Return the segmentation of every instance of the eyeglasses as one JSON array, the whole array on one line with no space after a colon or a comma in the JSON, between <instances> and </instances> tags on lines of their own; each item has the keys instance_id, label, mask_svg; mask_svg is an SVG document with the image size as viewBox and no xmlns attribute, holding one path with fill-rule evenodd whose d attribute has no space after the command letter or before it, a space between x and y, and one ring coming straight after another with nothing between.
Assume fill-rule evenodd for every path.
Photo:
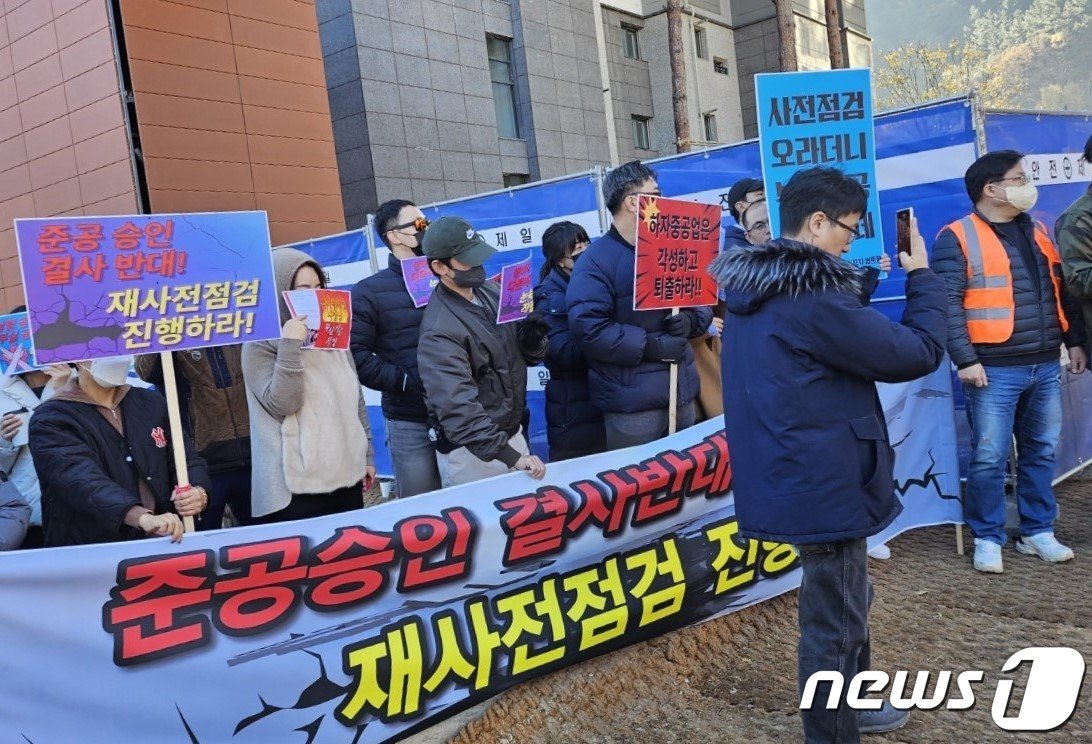
<instances>
[{"instance_id":1,"label":"eyeglasses","mask_svg":"<svg viewBox=\"0 0 1092 744\"><path fill-rule=\"evenodd\" d=\"M658 197L662 196L662 192L658 189L650 192L632 192L626 196L641 196Z\"/></svg>"},{"instance_id":2,"label":"eyeglasses","mask_svg":"<svg viewBox=\"0 0 1092 744\"><path fill-rule=\"evenodd\" d=\"M1022 175L997 179L990 183L1002 183L1008 181L1016 181L1020 185L1025 185L1030 182L1030 178L1025 174L1020 174Z\"/></svg>"},{"instance_id":3,"label":"eyeglasses","mask_svg":"<svg viewBox=\"0 0 1092 744\"><path fill-rule=\"evenodd\" d=\"M852 242L861 237L860 232L855 228L845 224L828 214L824 213L827 218L831 220L831 222L850 233L850 237L848 242Z\"/></svg>"},{"instance_id":4,"label":"eyeglasses","mask_svg":"<svg viewBox=\"0 0 1092 744\"><path fill-rule=\"evenodd\" d=\"M768 229L769 225L768 221L758 221L749 228L744 231L749 234L751 233L760 232L764 231Z\"/></svg>"},{"instance_id":5,"label":"eyeglasses","mask_svg":"<svg viewBox=\"0 0 1092 744\"><path fill-rule=\"evenodd\" d=\"M396 231L411 227L413 227L418 233L423 231L431 224L427 217L420 217L410 222L394 226L390 229Z\"/></svg>"}]
</instances>

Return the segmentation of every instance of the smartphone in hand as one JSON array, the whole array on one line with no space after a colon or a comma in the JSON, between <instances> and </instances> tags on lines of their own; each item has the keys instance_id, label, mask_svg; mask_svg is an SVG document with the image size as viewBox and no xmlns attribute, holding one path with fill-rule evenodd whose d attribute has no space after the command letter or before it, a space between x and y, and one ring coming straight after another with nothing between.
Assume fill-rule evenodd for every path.
<instances>
[{"instance_id":1,"label":"smartphone in hand","mask_svg":"<svg viewBox=\"0 0 1092 744\"><path fill-rule=\"evenodd\" d=\"M911 254L911 234L914 215L914 211L912 207L897 210L896 217L897 250L901 253Z\"/></svg>"}]
</instances>

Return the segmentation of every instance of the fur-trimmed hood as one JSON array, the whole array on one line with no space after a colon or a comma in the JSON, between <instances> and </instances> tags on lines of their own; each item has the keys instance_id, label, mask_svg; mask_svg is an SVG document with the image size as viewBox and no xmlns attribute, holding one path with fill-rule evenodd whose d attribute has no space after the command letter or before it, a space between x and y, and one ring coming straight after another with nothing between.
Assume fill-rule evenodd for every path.
<instances>
[{"instance_id":1,"label":"fur-trimmed hood","mask_svg":"<svg viewBox=\"0 0 1092 744\"><path fill-rule=\"evenodd\" d=\"M806 293L840 292L860 296L862 292L863 273L851 264L836 258L809 244L787 239L777 239L761 245L724 251L710 266L710 273L725 292L726 305L729 312L742 315L755 312L768 300L778 295L787 294L793 297Z\"/></svg>"}]
</instances>

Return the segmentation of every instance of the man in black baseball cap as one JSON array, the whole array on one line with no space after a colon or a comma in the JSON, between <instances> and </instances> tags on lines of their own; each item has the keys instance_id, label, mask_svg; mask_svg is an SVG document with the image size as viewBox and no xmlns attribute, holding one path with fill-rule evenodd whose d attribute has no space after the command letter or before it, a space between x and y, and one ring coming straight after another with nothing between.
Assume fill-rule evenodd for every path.
<instances>
[{"instance_id":1,"label":"man in black baseball cap","mask_svg":"<svg viewBox=\"0 0 1092 744\"><path fill-rule=\"evenodd\" d=\"M748 177L740 180L733 184L727 195L729 210L737 224L725 228L724 249L736 247L747 247L751 245L741 224L742 215L749 205L765 198L764 185L760 179Z\"/></svg>"},{"instance_id":2,"label":"man in black baseball cap","mask_svg":"<svg viewBox=\"0 0 1092 744\"><path fill-rule=\"evenodd\" d=\"M447 272L442 273L434 266L437 260L449 269L452 265L449 259L455 259L454 263L463 265L466 269L454 269L457 271L482 267L487 260L495 254L496 250L485 241L469 222L458 217L442 217L430 225L430 229L426 232L423 245L425 254L430 260L430 265L435 273L442 278ZM484 280L476 285L484 284Z\"/></svg>"},{"instance_id":3,"label":"man in black baseball cap","mask_svg":"<svg viewBox=\"0 0 1092 744\"><path fill-rule=\"evenodd\" d=\"M443 217L429 225L422 244L431 270L440 280L423 315L418 353L418 366L425 392L431 439L435 442L440 475L444 488L471 482L520 469L541 480L545 474L545 464L531 453L521 424L526 406L526 366L543 360L547 350L546 325L533 315L516 323L498 324L499 286L486 280L484 264L496 252L467 221L457 217Z\"/></svg>"}]
</instances>

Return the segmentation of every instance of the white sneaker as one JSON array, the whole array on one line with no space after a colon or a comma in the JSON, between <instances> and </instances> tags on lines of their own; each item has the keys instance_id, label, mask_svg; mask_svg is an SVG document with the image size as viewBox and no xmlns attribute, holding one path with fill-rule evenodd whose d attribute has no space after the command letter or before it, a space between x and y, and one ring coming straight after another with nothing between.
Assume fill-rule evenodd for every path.
<instances>
[{"instance_id":1,"label":"white sneaker","mask_svg":"<svg viewBox=\"0 0 1092 744\"><path fill-rule=\"evenodd\" d=\"M1036 556L1047 562L1054 563L1069 561L1075 557L1072 549L1059 543L1051 531L1028 537L1022 537L1017 541L1015 546L1017 551L1026 555Z\"/></svg>"},{"instance_id":2,"label":"white sneaker","mask_svg":"<svg viewBox=\"0 0 1092 744\"><path fill-rule=\"evenodd\" d=\"M879 544L868 551L868 556L877 560L888 560L891 556L891 549L885 544Z\"/></svg>"},{"instance_id":3,"label":"white sneaker","mask_svg":"<svg viewBox=\"0 0 1092 744\"><path fill-rule=\"evenodd\" d=\"M980 572L993 573L1003 573L1003 564L1001 550L1001 546L994 542L983 539L975 538L974 568Z\"/></svg>"}]
</instances>

